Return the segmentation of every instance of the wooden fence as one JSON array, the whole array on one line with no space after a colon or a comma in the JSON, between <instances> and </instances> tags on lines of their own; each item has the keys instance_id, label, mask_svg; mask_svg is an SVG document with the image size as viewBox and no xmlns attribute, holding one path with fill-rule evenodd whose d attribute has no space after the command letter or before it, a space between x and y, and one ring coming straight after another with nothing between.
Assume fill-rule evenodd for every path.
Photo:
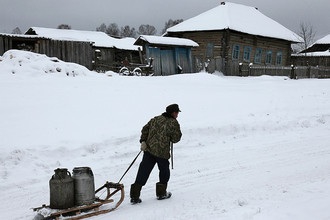
<instances>
[{"instance_id":1,"label":"wooden fence","mask_svg":"<svg viewBox=\"0 0 330 220\"><path fill-rule=\"evenodd\" d=\"M322 66L278 66L260 65L244 63L240 63L236 61L227 62L220 58L211 59L204 63L199 59L195 56L194 63L195 71L198 72L204 69L208 72L212 73L215 71L219 71L223 73L227 76L259 76L263 75L278 76L287 76L291 78L330 78L330 67Z\"/></svg>"},{"instance_id":2,"label":"wooden fence","mask_svg":"<svg viewBox=\"0 0 330 220\"><path fill-rule=\"evenodd\" d=\"M323 67L301 66L268 66L248 65L244 65L240 64L238 70L239 68L239 76L259 76L263 75L278 76L287 76L293 79L302 78L330 78L330 68L328 67Z\"/></svg>"}]
</instances>

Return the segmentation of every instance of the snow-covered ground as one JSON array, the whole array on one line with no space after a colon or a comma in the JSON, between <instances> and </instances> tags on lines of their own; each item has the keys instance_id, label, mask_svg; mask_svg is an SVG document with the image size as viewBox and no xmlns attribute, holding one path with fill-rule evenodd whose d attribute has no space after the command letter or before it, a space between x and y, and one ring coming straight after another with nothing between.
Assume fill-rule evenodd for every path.
<instances>
[{"instance_id":1,"label":"snow-covered ground","mask_svg":"<svg viewBox=\"0 0 330 220\"><path fill-rule=\"evenodd\" d=\"M178 117L183 134L182 140L174 146L174 168L171 172L169 190L174 194L170 200L158 201L155 197L155 184L158 179L158 171L156 166L142 192L142 204L132 206L129 202L129 187L134 181L141 155L122 181L126 189L124 202L113 212L91 218L96 220L115 219L207 219L242 220L330 220L330 186L330 80L307 79L291 80L285 77L225 77L218 74L197 73L160 77L125 77L109 72L105 74L95 73L75 64L66 63L35 54L13 50L0 57L0 201L0 220L33 219L36 214L30 208L49 203L49 180L56 168L67 168L72 172L73 167L88 166L93 170L96 188L108 181L117 182L139 151L139 137L142 126L152 117L162 113L168 104L178 103L182 111Z\"/></svg>"}]
</instances>

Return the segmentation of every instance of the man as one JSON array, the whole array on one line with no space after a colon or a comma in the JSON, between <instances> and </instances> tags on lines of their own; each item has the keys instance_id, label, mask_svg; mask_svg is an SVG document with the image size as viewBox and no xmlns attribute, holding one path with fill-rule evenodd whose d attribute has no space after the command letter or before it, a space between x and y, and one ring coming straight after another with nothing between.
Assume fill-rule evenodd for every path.
<instances>
[{"instance_id":1,"label":"man","mask_svg":"<svg viewBox=\"0 0 330 220\"><path fill-rule=\"evenodd\" d=\"M168 182L170 178L170 172L169 163L171 143L176 143L180 141L182 135L177 118L180 111L178 104L173 104L166 107L166 111L160 115L153 118L142 128L140 141L141 145L141 150L144 151L144 155L139 167L135 182L131 185L130 194L132 204L141 203L140 194L141 189L146 183L156 163L159 170L159 181L156 185L156 195L158 200L170 198L172 194L166 191Z\"/></svg>"}]
</instances>

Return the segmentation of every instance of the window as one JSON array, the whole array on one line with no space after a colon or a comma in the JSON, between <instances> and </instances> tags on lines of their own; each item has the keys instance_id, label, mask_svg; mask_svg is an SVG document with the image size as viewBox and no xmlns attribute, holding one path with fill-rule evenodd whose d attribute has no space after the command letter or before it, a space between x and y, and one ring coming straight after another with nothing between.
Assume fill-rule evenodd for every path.
<instances>
[{"instance_id":1,"label":"window","mask_svg":"<svg viewBox=\"0 0 330 220\"><path fill-rule=\"evenodd\" d=\"M244 49L243 60L246 61L250 61L251 49L251 47L247 46L245 46Z\"/></svg>"},{"instance_id":2,"label":"window","mask_svg":"<svg viewBox=\"0 0 330 220\"><path fill-rule=\"evenodd\" d=\"M278 53L277 51L276 58L276 65L281 65L282 63L282 53L280 50Z\"/></svg>"},{"instance_id":3,"label":"window","mask_svg":"<svg viewBox=\"0 0 330 220\"><path fill-rule=\"evenodd\" d=\"M261 48L257 48L256 50L254 62L257 63L261 63L262 55L262 49Z\"/></svg>"},{"instance_id":4,"label":"window","mask_svg":"<svg viewBox=\"0 0 330 220\"><path fill-rule=\"evenodd\" d=\"M265 60L266 64L271 64L272 62L272 51L267 51L266 55L266 59Z\"/></svg>"},{"instance_id":5,"label":"window","mask_svg":"<svg viewBox=\"0 0 330 220\"><path fill-rule=\"evenodd\" d=\"M235 59L239 59L239 55L240 47L239 45L234 45L233 49L232 58Z\"/></svg>"},{"instance_id":6,"label":"window","mask_svg":"<svg viewBox=\"0 0 330 220\"><path fill-rule=\"evenodd\" d=\"M206 57L211 58L213 58L214 44L213 43L209 43L207 44L206 53Z\"/></svg>"}]
</instances>

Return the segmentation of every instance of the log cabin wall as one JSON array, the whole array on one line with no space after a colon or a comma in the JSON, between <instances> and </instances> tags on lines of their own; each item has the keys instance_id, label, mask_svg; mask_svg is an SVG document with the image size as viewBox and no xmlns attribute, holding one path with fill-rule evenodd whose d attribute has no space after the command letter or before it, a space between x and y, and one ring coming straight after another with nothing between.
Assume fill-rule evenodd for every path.
<instances>
[{"instance_id":1,"label":"log cabin wall","mask_svg":"<svg viewBox=\"0 0 330 220\"><path fill-rule=\"evenodd\" d=\"M237 75L238 63L251 63L254 65L264 65L285 66L291 64L291 42L274 38L251 35L230 30L223 30L219 31L203 31L193 32L169 33L169 36L174 37L178 37L190 39L198 43L200 46L192 49L193 65L196 72L204 69L209 72L220 71L228 75Z\"/></svg>"}]
</instances>

